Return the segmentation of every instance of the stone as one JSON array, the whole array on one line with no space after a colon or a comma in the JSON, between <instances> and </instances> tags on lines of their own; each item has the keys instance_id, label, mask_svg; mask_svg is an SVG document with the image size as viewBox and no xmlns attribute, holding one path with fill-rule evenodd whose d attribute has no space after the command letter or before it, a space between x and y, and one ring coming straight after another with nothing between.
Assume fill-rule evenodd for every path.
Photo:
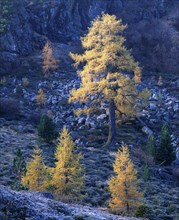
<instances>
[{"instance_id":1,"label":"stone","mask_svg":"<svg viewBox=\"0 0 179 220\"><path fill-rule=\"evenodd\" d=\"M149 128L146 126L145 125L142 129L142 133L143 132L149 136L153 134L153 131Z\"/></svg>"},{"instance_id":2,"label":"stone","mask_svg":"<svg viewBox=\"0 0 179 220\"><path fill-rule=\"evenodd\" d=\"M156 110L157 108L157 107L156 103L151 103L150 102L149 107L151 110Z\"/></svg>"}]
</instances>

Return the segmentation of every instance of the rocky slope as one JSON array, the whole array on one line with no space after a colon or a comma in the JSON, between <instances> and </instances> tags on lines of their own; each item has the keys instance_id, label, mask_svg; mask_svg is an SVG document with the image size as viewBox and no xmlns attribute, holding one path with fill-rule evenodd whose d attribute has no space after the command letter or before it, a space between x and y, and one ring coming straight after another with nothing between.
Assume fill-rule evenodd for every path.
<instances>
[{"instance_id":1,"label":"rocky slope","mask_svg":"<svg viewBox=\"0 0 179 220\"><path fill-rule=\"evenodd\" d=\"M178 72L179 66L178 62L179 54L178 38L179 26L179 16L178 12L179 4L179 0L150 0L140 0L136 1L130 0L87 0L83 1L79 0L64 0L44 1L43 4L33 4L28 1L16 1L19 3L14 8L14 12L10 17L10 22L7 31L0 36L0 60L1 64L0 71L4 73L13 70L11 69L19 66L22 57L32 54L33 51L41 49L47 39L56 42L66 43L73 42L77 43L80 36L84 34L91 21L98 15L104 12L117 15L118 18L122 18L124 23L127 23L129 27L126 32L126 35L129 48L132 48L134 56L141 62L141 66L145 66L146 70L162 72Z\"/></svg>"},{"instance_id":2,"label":"rocky slope","mask_svg":"<svg viewBox=\"0 0 179 220\"><path fill-rule=\"evenodd\" d=\"M23 192L17 192L10 190L4 186L0 186L0 219L19 220L23 220L21 219L28 220L51 220L49 219L58 220L133 220L137 219L135 218L120 217L118 216L112 215L98 209L91 208L86 206L69 205L50 199L51 195L50 194L34 192L35 193Z\"/></svg>"},{"instance_id":3,"label":"rocky slope","mask_svg":"<svg viewBox=\"0 0 179 220\"><path fill-rule=\"evenodd\" d=\"M86 196L84 203L98 207L107 205L109 194L107 187L107 181L112 173L112 166L118 146L114 149L105 149L101 148L107 137L107 122L108 116L105 111L101 114L88 117L83 116L75 117L73 111L76 105L69 105L68 100L71 89L78 87L80 82L72 66L68 55L69 51L82 50L79 46L79 37L86 32L91 20L103 11L116 15L129 25L125 33L128 47L133 49L133 54L140 62L146 73L142 87L148 87L151 93L149 104L140 115L143 124L138 119L119 126L117 132L117 139L118 143L124 142L129 145L132 155L132 159L139 172L139 176L142 180L144 162L148 158L143 154L149 133L153 131L158 143L160 139L160 130L163 123L167 121L172 131L172 144L175 151L179 144L179 82L178 78L179 68L179 50L178 46L179 26L179 17L178 12L179 0L98 0L62 0L46 1L42 4L32 4L29 0L23 1L19 0L6 32L0 35L0 185L13 185L15 178L12 168L13 159L17 148L21 149L25 158L29 160L34 146L38 146L43 150L44 162L51 166L54 161L55 142L48 146L38 138L37 131L40 115L50 110L58 131L65 125L69 128L78 150L85 156L83 162L86 173ZM72 207L48 199L38 193L14 192L4 187L0 187L0 217L9 213L10 219L23 219L27 213L27 218L37 219L35 215L42 219L64 219L101 219L122 219L103 213L98 210L87 207L81 208L77 206ZM148 182L141 181L141 187L145 194L144 203L152 210L151 219L158 220L169 219L177 219L179 202L177 197L178 183L173 174L173 170L178 168L178 164L168 167L157 166L152 162L149 167L150 171L150 178ZM47 79L43 77L41 66L41 50L44 44L49 39L52 43L53 51L56 58L60 60L59 69ZM46 100L45 109L39 109L36 102L36 96L40 87L45 91ZM162 81L163 85L158 86L158 78L159 74L164 76ZM29 80L29 86L24 85L23 80L24 76ZM4 73L6 77L5 80L1 80ZM155 71L154 74L148 71ZM43 210L42 214L39 210Z\"/></svg>"}]
</instances>

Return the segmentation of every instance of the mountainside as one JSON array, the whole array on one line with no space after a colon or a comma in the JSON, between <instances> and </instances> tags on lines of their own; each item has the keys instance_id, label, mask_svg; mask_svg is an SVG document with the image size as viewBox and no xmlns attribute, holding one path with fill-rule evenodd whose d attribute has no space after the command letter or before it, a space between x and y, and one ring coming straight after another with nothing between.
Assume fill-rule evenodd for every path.
<instances>
[{"instance_id":1,"label":"mountainside","mask_svg":"<svg viewBox=\"0 0 179 220\"><path fill-rule=\"evenodd\" d=\"M65 203L55 201L51 199L51 195L47 193L46 194L35 192L17 192L10 190L4 186L0 186L0 219L9 219L20 220L25 219L38 220L42 219L43 220L51 220L49 219L58 220L133 220L137 219L135 218L121 217L109 214L103 211L85 206L64 204Z\"/></svg>"},{"instance_id":2,"label":"mountainside","mask_svg":"<svg viewBox=\"0 0 179 220\"><path fill-rule=\"evenodd\" d=\"M146 217L152 220L178 220L179 212L179 199L178 195L179 187L179 0L0 0L0 4L8 2L14 2L11 6L4 31L2 31L1 21L2 16L0 12L0 219L19 219L102 220L133 219L118 216L127 214L124 210L120 210L117 216L109 214L108 210L111 195L109 191L108 182L114 174L113 165L116 154L121 145L125 144L129 147L130 158L136 168L140 189L145 196L141 199L142 205L131 210L130 216L137 216ZM140 112L137 108L141 100L125 108L123 86L118 86L121 90L121 99L118 93L114 82L114 99L122 103L122 113L114 110L116 117L116 143L112 146L104 147L108 137L110 121L109 100L99 95L98 111L93 114L75 114L75 110L87 107L91 103L69 103L71 91L80 87L81 81L77 71L74 67L69 52L82 54L83 50L79 37L86 35L91 22L103 12L115 15L129 26L124 33L126 47L130 49L135 61L139 61L142 72L142 80L138 84L133 78L133 71L118 69L120 74L125 74L130 77L133 87L129 87L126 97L132 97L131 88L135 88L136 92L147 91L147 101ZM25 163L31 161L34 147L40 147L45 166L51 169L48 178L52 175L56 160L54 153L58 142L56 138L64 126L67 128L76 148L74 153L80 153L83 157L80 162L84 168L85 174L85 187L82 191L83 199L79 203L74 199L75 205L63 203L53 199L51 186L46 188L47 193L29 192L22 186L21 181L24 171L19 175L19 167L14 167L14 159L17 155L17 150L21 151ZM51 70L45 76L44 67L44 46L47 42L52 56L58 67ZM55 125L49 129L48 124L42 137L39 133L40 122L44 115ZM165 164L168 154L162 148L164 142L165 148L169 147L175 157L170 158L171 163ZM49 142L44 138L52 129L55 133ZM163 142L161 128L167 126L167 130ZM157 160L159 149L164 155L165 159ZM95 101L98 95L91 93L90 100ZM132 109L135 113L127 117L127 112ZM113 56L106 58L106 54L115 54L106 52L104 58L106 62ZM109 79L109 83L113 83L116 77ZM105 90L111 86L102 84ZM86 90L79 91L79 97ZM152 134L154 141L149 143ZM95 62L97 54L93 53ZM91 82L98 82L98 77L96 79ZM40 91L42 96L39 101Z\"/></svg>"},{"instance_id":3,"label":"mountainside","mask_svg":"<svg viewBox=\"0 0 179 220\"><path fill-rule=\"evenodd\" d=\"M46 1L36 4L29 1L18 1L14 7L14 13L9 17L10 21L7 30L0 37L0 55L1 68L1 72L9 72L11 67L19 66L20 62L20 57L30 55L34 51L42 48L47 39L56 42L66 43L73 42L77 45L80 36L84 34L91 21L98 15L104 12L117 15L118 18L122 18L123 22L128 24L128 28L126 32L127 42L127 46L133 50L134 57L139 60L141 65L146 70L157 72L173 72L178 73L179 66L178 62L179 56L179 47L178 43L179 29L179 16L178 12L179 4L179 0L144 0L139 0L135 1L131 0L126 1L124 0L87 0L83 1L79 0L58 0L53 1Z\"/></svg>"}]
</instances>

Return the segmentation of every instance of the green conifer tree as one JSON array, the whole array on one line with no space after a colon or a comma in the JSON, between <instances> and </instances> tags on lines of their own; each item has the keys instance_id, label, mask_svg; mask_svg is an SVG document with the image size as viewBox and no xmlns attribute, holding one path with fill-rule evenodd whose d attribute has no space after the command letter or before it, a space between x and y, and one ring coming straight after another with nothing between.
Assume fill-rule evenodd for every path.
<instances>
[{"instance_id":1,"label":"green conifer tree","mask_svg":"<svg viewBox=\"0 0 179 220\"><path fill-rule=\"evenodd\" d=\"M146 163L144 166L144 168L142 177L144 181L148 181L150 177L150 172L148 164Z\"/></svg>"},{"instance_id":2,"label":"green conifer tree","mask_svg":"<svg viewBox=\"0 0 179 220\"><path fill-rule=\"evenodd\" d=\"M14 190L20 190L24 189L24 188L21 183L22 177L25 175L26 171L26 162L22 153L20 149L19 148L16 152L16 155L13 161L13 170L15 175L15 179L12 184L11 187Z\"/></svg>"},{"instance_id":3,"label":"green conifer tree","mask_svg":"<svg viewBox=\"0 0 179 220\"><path fill-rule=\"evenodd\" d=\"M56 127L51 118L46 115L43 115L40 120L40 123L38 127L38 135L47 143L49 143L57 137Z\"/></svg>"},{"instance_id":4,"label":"green conifer tree","mask_svg":"<svg viewBox=\"0 0 179 220\"><path fill-rule=\"evenodd\" d=\"M154 135L153 134L149 136L147 144L147 153L155 158L156 156L156 143Z\"/></svg>"},{"instance_id":5,"label":"green conifer tree","mask_svg":"<svg viewBox=\"0 0 179 220\"><path fill-rule=\"evenodd\" d=\"M166 165L170 165L173 160L175 159L175 155L171 144L171 134L169 129L167 125L168 124L164 124L162 127L161 132L161 139L159 149L158 147L156 158L159 163Z\"/></svg>"}]
</instances>

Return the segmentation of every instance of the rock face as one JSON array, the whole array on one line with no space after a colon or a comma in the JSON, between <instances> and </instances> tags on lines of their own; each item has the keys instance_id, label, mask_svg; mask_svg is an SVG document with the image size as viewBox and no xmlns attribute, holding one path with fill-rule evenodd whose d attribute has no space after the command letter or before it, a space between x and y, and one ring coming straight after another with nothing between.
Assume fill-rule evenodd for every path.
<instances>
[{"instance_id":1,"label":"rock face","mask_svg":"<svg viewBox=\"0 0 179 220\"><path fill-rule=\"evenodd\" d=\"M14 219L19 220L23 219L44 220L50 219L57 220L73 220L77 219L84 220L131 220L135 218L129 218L121 217L109 214L96 209L93 209L89 207L68 205L48 198L50 196L44 193L44 194L36 192L32 193L26 192L17 192L10 190L4 186L0 186L0 219Z\"/></svg>"},{"instance_id":2,"label":"rock face","mask_svg":"<svg viewBox=\"0 0 179 220\"><path fill-rule=\"evenodd\" d=\"M14 7L15 11L9 20L11 20L7 31L0 36L0 56L1 72L6 72L19 65L19 58L31 54L34 50L42 48L46 40L49 39L52 41L66 43L72 41L76 42L80 36L84 34L93 19L102 12L105 12L117 15L117 17L122 19L129 26L126 34L128 46L133 49L134 56L140 61L142 66L145 66L147 70L158 71L171 71L175 72L179 70L178 58L179 58L178 36L179 28L179 17L177 8L179 7L179 0L150 0L140 0L136 1L130 0L87 0L83 1L79 0L55 0L53 1L46 1L42 4L27 4L31 1L25 1Z\"/></svg>"}]
</instances>

